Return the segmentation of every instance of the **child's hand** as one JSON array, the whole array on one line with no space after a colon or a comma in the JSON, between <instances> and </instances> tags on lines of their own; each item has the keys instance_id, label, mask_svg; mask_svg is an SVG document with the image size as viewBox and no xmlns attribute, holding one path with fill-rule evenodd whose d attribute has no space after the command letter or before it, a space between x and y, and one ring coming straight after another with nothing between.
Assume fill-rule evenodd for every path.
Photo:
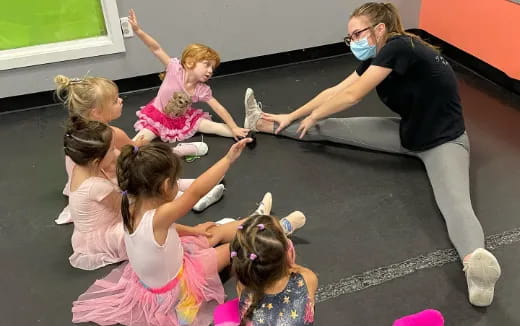
<instances>
[{"instance_id":1,"label":"child's hand","mask_svg":"<svg viewBox=\"0 0 520 326\"><path fill-rule=\"evenodd\" d=\"M245 138L241 140L232 145L226 156L230 161L232 163L240 156L247 143L251 142L254 140L251 138Z\"/></svg>"},{"instance_id":2,"label":"child's hand","mask_svg":"<svg viewBox=\"0 0 520 326\"><path fill-rule=\"evenodd\" d=\"M130 9L129 14L129 22L134 32L136 32L140 30L141 29L137 21L136 15L134 9Z\"/></svg>"},{"instance_id":3,"label":"child's hand","mask_svg":"<svg viewBox=\"0 0 520 326\"><path fill-rule=\"evenodd\" d=\"M231 129L233 136L233 138L236 140L240 140L238 139L246 137L248 132L249 132L249 129L248 129L237 127Z\"/></svg>"},{"instance_id":4,"label":"child's hand","mask_svg":"<svg viewBox=\"0 0 520 326\"><path fill-rule=\"evenodd\" d=\"M200 235L208 237L212 237L212 233L208 232L209 229L218 225L214 222L204 222L206 223L199 224L194 227L193 228L193 235Z\"/></svg>"}]
</instances>

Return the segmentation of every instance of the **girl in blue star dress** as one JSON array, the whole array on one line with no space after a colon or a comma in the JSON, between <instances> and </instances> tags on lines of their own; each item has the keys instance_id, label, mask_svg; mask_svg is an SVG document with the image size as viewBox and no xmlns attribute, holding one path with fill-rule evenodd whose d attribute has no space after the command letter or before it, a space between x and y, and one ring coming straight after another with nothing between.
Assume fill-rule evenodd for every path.
<instances>
[{"instance_id":1,"label":"girl in blue star dress","mask_svg":"<svg viewBox=\"0 0 520 326\"><path fill-rule=\"evenodd\" d=\"M314 317L314 300L318 282L317 276L310 270L295 263L295 252L291 241L286 236L277 218L267 215L258 215L252 217L245 222L238 231L230 247L232 262L232 271L238 280L237 289L240 301L241 326L274 325L302 326L313 325Z\"/></svg>"}]
</instances>

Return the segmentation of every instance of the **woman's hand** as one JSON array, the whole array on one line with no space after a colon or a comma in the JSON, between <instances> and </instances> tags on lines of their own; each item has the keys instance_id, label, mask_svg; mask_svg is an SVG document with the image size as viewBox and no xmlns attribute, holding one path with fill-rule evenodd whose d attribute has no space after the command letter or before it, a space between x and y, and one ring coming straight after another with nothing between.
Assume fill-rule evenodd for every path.
<instances>
[{"instance_id":1,"label":"woman's hand","mask_svg":"<svg viewBox=\"0 0 520 326\"><path fill-rule=\"evenodd\" d=\"M251 142L254 140L251 138L245 138L241 140L232 145L230 149L226 155L226 157L232 164L240 156L247 143Z\"/></svg>"},{"instance_id":2,"label":"woman's hand","mask_svg":"<svg viewBox=\"0 0 520 326\"><path fill-rule=\"evenodd\" d=\"M311 114L301 121L297 130L297 135L298 133L300 134L299 139L302 139L309 129L315 125L318 121L318 120L313 117L312 114Z\"/></svg>"},{"instance_id":3,"label":"woman's hand","mask_svg":"<svg viewBox=\"0 0 520 326\"><path fill-rule=\"evenodd\" d=\"M279 124L279 126L275 132L273 133L277 134L291 124L294 120L291 116L290 114L276 114L262 113L262 114L261 118L268 121L275 122Z\"/></svg>"}]
</instances>

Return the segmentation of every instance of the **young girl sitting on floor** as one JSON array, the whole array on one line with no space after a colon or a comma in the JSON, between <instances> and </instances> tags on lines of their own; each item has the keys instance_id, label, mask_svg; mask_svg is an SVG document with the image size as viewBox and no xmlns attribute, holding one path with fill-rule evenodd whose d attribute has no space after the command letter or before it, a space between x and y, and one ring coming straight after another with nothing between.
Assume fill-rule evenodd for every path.
<instances>
[{"instance_id":1,"label":"young girl sitting on floor","mask_svg":"<svg viewBox=\"0 0 520 326\"><path fill-rule=\"evenodd\" d=\"M206 83L212 75L214 70L220 64L220 58L216 51L202 44L190 44L184 49L181 59L172 58L163 50L158 42L140 28L134 10L130 10L129 21L135 33L158 59L163 63L166 68L165 78L160 87L157 96L137 113L138 119L134 126L138 133L134 139L142 137L147 140L159 137L166 142L176 142L190 138L197 132L220 135L225 137L244 138L249 130L238 127L228 111L213 97L211 89ZM191 103L202 102L207 103L226 124L211 121L209 114L191 107Z\"/></svg>"},{"instance_id":2,"label":"young girl sitting on floor","mask_svg":"<svg viewBox=\"0 0 520 326\"><path fill-rule=\"evenodd\" d=\"M267 215L256 215L249 218L240 228L231 244L232 273L238 278L237 290L240 299L241 325L288 325L295 326L312 325L314 320L314 300L318 282L317 276L310 270L295 263L295 252L291 241L285 236L283 227L277 218Z\"/></svg>"},{"instance_id":3,"label":"young girl sitting on floor","mask_svg":"<svg viewBox=\"0 0 520 326\"><path fill-rule=\"evenodd\" d=\"M121 195L119 190L106 171L114 169L116 156L114 132L109 126L101 122L85 120L78 116L72 116L69 120L64 138L64 152L73 161L75 166L70 178L69 206L71 217L74 222L74 229L71 241L74 253L69 257L70 264L78 269L92 270L127 259L126 253L123 241L123 226L120 208Z\"/></svg>"}]
</instances>

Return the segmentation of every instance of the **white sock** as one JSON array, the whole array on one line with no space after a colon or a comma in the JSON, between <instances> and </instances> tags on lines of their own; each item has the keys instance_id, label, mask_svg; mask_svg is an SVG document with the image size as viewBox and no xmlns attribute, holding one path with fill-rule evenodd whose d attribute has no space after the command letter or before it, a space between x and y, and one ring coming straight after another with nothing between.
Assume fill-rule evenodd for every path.
<instances>
[{"instance_id":1,"label":"white sock","mask_svg":"<svg viewBox=\"0 0 520 326\"><path fill-rule=\"evenodd\" d=\"M221 225L229 223L236 221L235 219L231 218L224 218L215 222L216 224Z\"/></svg>"},{"instance_id":2,"label":"white sock","mask_svg":"<svg viewBox=\"0 0 520 326\"><path fill-rule=\"evenodd\" d=\"M295 211L280 220L280 223L284 232L286 235L290 235L305 225L306 219L305 215L301 212L299 211Z\"/></svg>"},{"instance_id":3,"label":"white sock","mask_svg":"<svg viewBox=\"0 0 520 326\"><path fill-rule=\"evenodd\" d=\"M203 197L197 202L193 208L194 211L199 212L203 211L204 210L211 205L217 202L223 195L225 189L224 185L220 184L219 184L214 187Z\"/></svg>"},{"instance_id":4,"label":"white sock","mask_svg":"<svg viewBox=\"0 0 520 326\"><path fill-rule=\"evenodd\" d=\"M71 213L70 212L68 204L62 211L59 215L57 219L55 221L56 224L64 224L71 223L72 221Z\"/></svg>"}]
</instances>

